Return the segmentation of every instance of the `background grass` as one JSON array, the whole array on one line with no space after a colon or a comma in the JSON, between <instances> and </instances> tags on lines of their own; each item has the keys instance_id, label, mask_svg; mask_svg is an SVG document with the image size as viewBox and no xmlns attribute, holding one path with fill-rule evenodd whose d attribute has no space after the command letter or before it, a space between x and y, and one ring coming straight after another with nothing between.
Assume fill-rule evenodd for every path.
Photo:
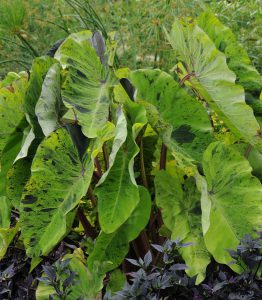
<instances>
[{"instance_id":1,"label":"background grass","mask_svg":"<svg viewBox=\"0 0 262 300\"><path fill-rule=\"evenodd\" d=\"M71 33L85 28L100 29L105 35L115 30L118 43L118 55L120 59L120 66L127 66L131 68L150 67L158 67L169 71L174 63L171 50L164 36L163 27L169 28L175 16L195 16L205 9L210 8L221 20L225 24L230 27L247 50L254 64L261 73L262 68L261 64L262 56L261 46L262 26L262 0L219 1L215 0L203 1L197 0L193 1L185 0L101 0L58 0L54 1L48 0L0 0L0 77L4 76L8 71L20 71L30 67L33 58L37 55L44 55L53 43Z\"/></svg>"}]
</instances>

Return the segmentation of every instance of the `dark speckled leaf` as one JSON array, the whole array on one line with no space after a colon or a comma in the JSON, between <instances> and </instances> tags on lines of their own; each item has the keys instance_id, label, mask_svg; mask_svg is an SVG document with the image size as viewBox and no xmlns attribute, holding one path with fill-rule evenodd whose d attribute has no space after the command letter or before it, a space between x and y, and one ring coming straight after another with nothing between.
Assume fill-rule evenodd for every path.
<instances>
[{"instance_id":1,"label":"dark speckled leaf","mask_svg":"<svg viewBox=\"0 0 262 300\"><path fill-rule=\"evenodd\" d=\"M26 78L21 77L15 80L9 88L3 86L0 90L0 160L2 155L2 151L10 139L12 139L12 136L19 135L23 130L26 125L24 113L24 100L26 88L28 83ZM0 165L0 171L1 169L1 163Z\"/></svg>"},{"instance_id":2,"label":"dark speckled leaf","mask_svg":"<svg viewBox=\"0 0 262 300\"><path fill-rule=\"evenodd\" d=\"M148 119L148 122L151 126L158 134L162 141L176 160L179 167L183 169L185 173L191 176L196 173L196 165L194 165L194 159L187 153L182 149L181 145L178 144L174 138L172 138L173 127L162 119L159 112L156 107L152 104L146 101L139 101L139 103L143 105L146 110L146 114Z\"/></svg>"},{"instance_id":3,"label":"dark speckled leaf","mask_svg":"<svg viewBox=\"0 0 262 300\"><path fill-rule=\"evenodd\" d=\"M3 258L8 248L14 237L17 233L19 229L19 223L17 223L15 227L9 228L0 228L0 260Z\"/></svg>"},{"instance_id":4,"label":"dark speckled leaf","mask_svg":"<svg viewBox=\"0 0 262 300\"><path fill-rule=\"evenodd\" d=\"M172 172L171 170L163 171L165 170L158 171L155 177L156 203L162 210L162 215L164 223L172 233L171 238L176 239L180 238L183 243L191 242L194 244L189 247L181 248L180 251L185 262L189 268L187 272L189 276L197 276L196 280L197 284L204 280L206 268L210 261L210 257L205 245L202 231L201 218L200 194L197 190L193 177L183 181L182 176L178 176L173 167Z\"/></svg>"},{"instance_id":5,"label":"dark speckled leaf","mask_svg":"<svg viewBox=\"0 0 262 300\"><path fill-rule=\"evenodd\" d=\"M204 154L203 163L204 172L207 182L206 192L203 188L202 201L203 219L202 221L205 241L207 248L217 261L221 263L228 263L232 260L226 249L235 249L245 234L252 234L253 230L262 228L262 187L260 181L255 177L251 175L252 169L247 160L237 151L231 146L227 146L221 142L215 142L210 145Z\"/></svg>"},{"instance_id":6,"label":"dark speckled leaf","mask_svg":"<svg viewBox=\"0 0 262 300\"><path fill-rule=\"evenodd\" d=\"M10 224L10 219L11 203L8 198L7 200L6 193L6 180L7 174L10 168L11 168L16 156L21 146L22 136L23 136L22 132L15 132L17 133L11 135L8 142L3 150L2 154L1 161L2 168L0 174L0 227L3 228L8 228Z\"/></svg>"},{"instance_id":7,"label":"dark speckled leaf","mask_svg":"<svg viewBox=\"0 0 262 300\"><path fill-rule=\"evenodd\" d=\"M10 200L7 196L6 188L7 184L7 174L12 165L17 154L21 146L22 137L23 133L18 131L13 134L11 134L7 143L2 152L2 156L0 161L2 166L0 173L0 257L6 253L7 248L12 240L18 229L19 228L10 228L11 218L10 220L12 204Z\"/></svg>"},{"instance_id":8,"label":"dark speckled leaf","mask_svg":"<svg viewBox=\"0 0 262 300\"><path fill-rule=\"evenodd\" d=\"M130 73L130 79L137 89L137 94L136 99L148 101L156 107L160 114L160 117L166 122L173 126L173 130L171 136L185 152L196 160L201 161L203 152L212 140L212 129L208 115L202 104L192 97L184 90L179 85L170 75L159 70L138 70Z\"/></svg>"},{"instance_id":9,"label":"dark speckled leaf","mask_svg":"<svg viewBox=\"0 0 262 300\"><path fill-rule=\"evenodd\" d=\"M84 161L80 160L78 152L66 130L61 128L54 132L49 137L45 138L38 148L31 167L31 177L24 189L21 204L21 222L22 234L27 251L28 256L33 257L49 254L49 252L67 232L67 216L78 204L80 200L85 194L89 185L93 171L93 164L88 156Z\"/></svg>"},{"instance_id":10,"label":"dark speckled leaf","mask_svg":"<svg viewBox=\"0 0 262 300\"><path fill-rule=\"evenodd\" d=\"M97 34L94 38L91 31L83 31L76 34L72 34L65 40L56 53L55 57L60 61L63 67L68 69L68 73L62 88L62 100L67 108L73 109L85 135L90 138L96 137L98 130L104 126L107 121L109 112L108 82L109 76L109 71L101 62L96 52L96 49L101 55L101 40L99 40ZM65 118L72 118L72 114L65 114ZM94 46L92 43L92 37L95 44Z\"/></svg>"},{"instance_id":11,"label":"dark speckled leaf","mask_svg":"<svg viewBox=\"0 0 262 300\"><path fill-rule=\"evenodd\" d=\"M25 185L29 178L31 174L31 165L32 161L28 158L24 158L17 161L10 169L7 174L6 185L6 192L7 198L13 206L17 209L21 208L20 207L21 196Z\"/></svg>"}]
</instances>

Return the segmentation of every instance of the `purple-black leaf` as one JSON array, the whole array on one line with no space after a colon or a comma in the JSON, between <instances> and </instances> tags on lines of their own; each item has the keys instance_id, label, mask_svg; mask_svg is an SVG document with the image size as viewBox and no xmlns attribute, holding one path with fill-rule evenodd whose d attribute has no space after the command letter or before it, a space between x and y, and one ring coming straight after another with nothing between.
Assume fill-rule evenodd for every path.
<instances>
[{"instance_id":1,"label":"purple-black leaf","mask_svg":"<svg viewBox=\"0 0 262 300\"><path fill-rule=\"evenodd\" d=\"M140 267L141 266L139 262L136 260L127 258L125 259L133 265Z\"/></svg>"},{"instance_id":2,"label":"purple-black leaf","mask_svg":"<svg viewBox=\"0 0 262 300\"><path fill-rule=\"evenodd\" d=\"M44 265L42 266L43 270L52 282L54 282L56 278L56 273L55 268L51 266Z\"/></svg>"},{"instance_id":3,"label":"purple-black leaf","mask_svg":"<svg viewBox=\"0 0 262 300\"><path fill-rule=\"evenodd\" d=\"M188 267L184 264L176 264L172 265L169 269L173 271L184 270L188 269Z\"/></svg>"},{"instance_id":4,"label":"purple-black leaf","mask_svg":"<svg viewBox=\"0 0 262 300\"><path fill-rule=\"evenodd\" d=\"M155 244L151 244L152 247L158 251L158 252L163 253L163 247L160 245Z\"/></svg>"},{"instance_id":5,"label":"purple-black leaf","mask_svg":"<svg viewBox=\"0 0 262 300\"><path fill-rule=\"evenodd\" d=\"M148 267L152 261L152 255L150 251L148 251L144 257L144 261L145 267Z\"/></svg>"}]
</instances>

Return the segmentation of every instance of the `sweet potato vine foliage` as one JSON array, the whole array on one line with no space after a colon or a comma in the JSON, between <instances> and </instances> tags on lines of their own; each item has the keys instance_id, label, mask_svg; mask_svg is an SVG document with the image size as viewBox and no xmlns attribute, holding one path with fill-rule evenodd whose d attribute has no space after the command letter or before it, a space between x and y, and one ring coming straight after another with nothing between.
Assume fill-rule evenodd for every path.
<instances>
[{"instance_id":1,"label":"sweet potato vine foliage","mask_svg":"<svg viewBox=\"0 0 262 300\"><path fill-rule=\"evenodd\" d=\"M75 245L53 267L46 267L35 296L41 299L47 299L56 292L61 299L94 298L105 285L116 282L133 269L125 257L137 259L147 253L151 244L163 244L167 238L190 246L177 249L186 265L183 269L198 285L205 279L206 269L212 260L227 265L239 274L243 270L238 261L234 263L227 249L235 249L246 234L251 234L262 226L262 148L261 119L262 105L260 93L262 82L261 76L252 65L245 51L237 42L232 32L210 13L203 13L197 20L176 20L170 32L165 33L174 50L175 73L169 74L158 69L116 69L113 62L114 48L112 40L105 41L99 32L84 31L72 34L60 45L53 58L44 55L35 59L29 74L24 71L18 74L10 72L0 84L0 156L1 162L0 185L0 258L4 259L9 246L17 243L25 249L32 270L66 239ZM66 269L63 288L56 286L58 275ZM159 253L152 251L154 265L159 261Z\"/></svg>"}]
</instances>

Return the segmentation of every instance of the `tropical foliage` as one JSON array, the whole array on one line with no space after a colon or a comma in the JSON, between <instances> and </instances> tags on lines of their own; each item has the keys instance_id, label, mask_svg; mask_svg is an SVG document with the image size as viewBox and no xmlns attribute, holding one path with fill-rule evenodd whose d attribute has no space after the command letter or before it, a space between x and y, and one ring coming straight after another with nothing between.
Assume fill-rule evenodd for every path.
<instances>
[{"instance_id":1,"label":"tropical foliage","mask_svg":"<svg viewBox=\"0 0 262 300\"><path fill-rule=\"evenodd\" d=\"M242 273L245 261L236 259L233 263L228 249L235 250L246 234L254 235L254 230L260 230L262 225L262 170L261 91L262 79L233 33L210 12L205 12L195 19L187 18L176 19L171 29L165 29L165 34L171 46L175 64L170 73L157 69L118 69L113 37L86 30L71 34L59 46L53 57L43 56L34 59L30 72L9 73L0 84L0 202L0 260L10 255L9 248L17 245L26 251L26 259L33 273L50 256L61 248L60 261L43 267L43 274L37 275L40 281L36 293L37 299L93 299L100 293L105 294L103 285L113 292L122 289L118 282L123 282L132 270L131 264L148 266L152 261L157 265L166 246L168 254L172 253L174 244L184 245L176 248L184 263L179 265L173 258L168 263L173 264L171 271L183 270L195 285L205 281L207 268L213 260L229 267L237 273ZM147 254L152 242L159 251L148 255L141 261L133 261ZM165 242L169 237L177 243Z\"/></svg>"}]
</instances>

